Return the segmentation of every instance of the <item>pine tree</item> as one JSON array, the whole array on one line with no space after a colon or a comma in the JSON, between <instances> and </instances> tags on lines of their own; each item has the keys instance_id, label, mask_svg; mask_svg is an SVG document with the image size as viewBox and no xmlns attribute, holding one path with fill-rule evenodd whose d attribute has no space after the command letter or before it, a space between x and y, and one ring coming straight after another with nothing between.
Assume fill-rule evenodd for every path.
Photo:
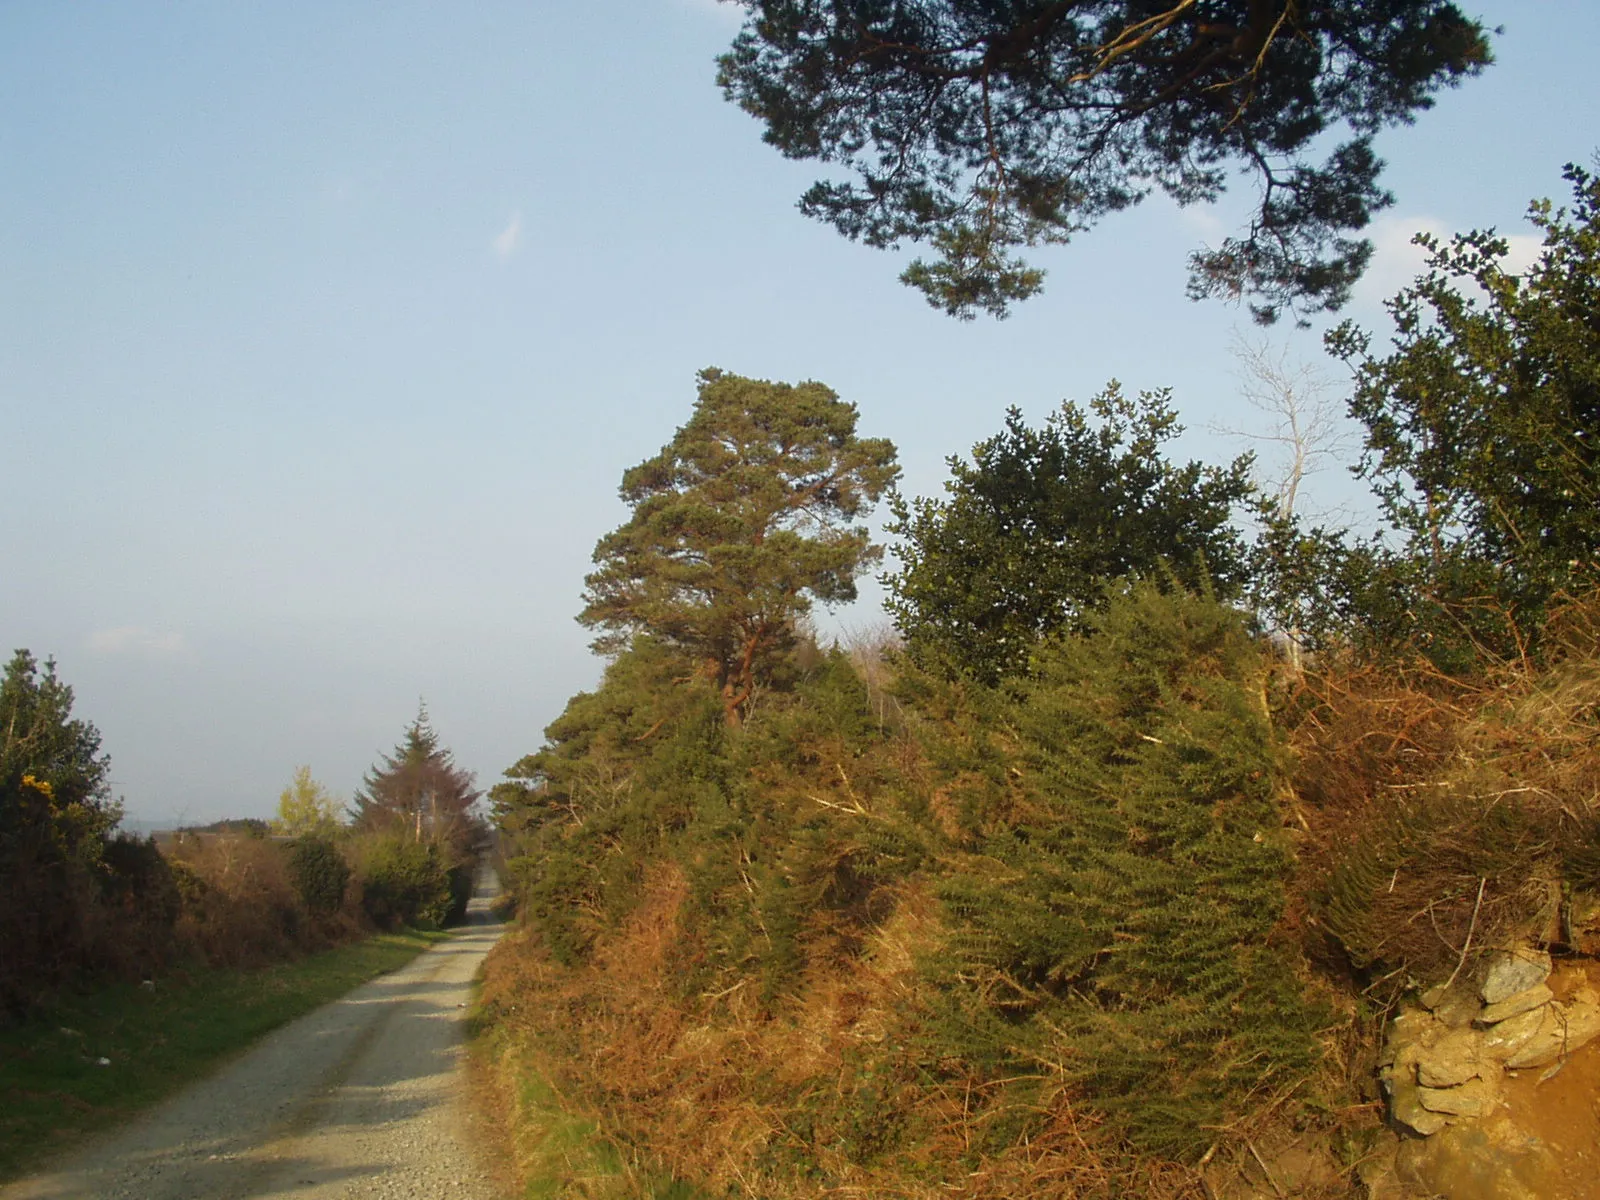
<instances>
[{"instance_id":1,"label":"pine tree","mask_svg":"<svg viewBox=\"0 0 1600 1200\"><path fill-rule=\"evenodd\" d=\"M866 529L856 525L899 474L892 442L856 436L857 410L821 383L783 384L745 378L712 368L701 372L694 414L659 454L624 473L620 496L634 508L630 520L598 543L579 622L604 631L594 644L600 652L616 653L643 632L692 657L722 693L726 722L738 725L763 676L792 640L795 621L809 611L812 601L847 602L856 598L855 580L879 556Z\"/></svg>"},{"instance_id":2,"label":"pine tree","mask_svg":"<svg viewBox=\"0 0 1600 1200\"><path fill-rule=\"evenodd\" d=\"M980 309L998 315L1041 288L1044 272L1017 253L1070 238L1158 190L1182 205L1219 199L1235 166L1255 179L1259 196L1246 231L1192 257L1191 294L1251 299L1257 319L1341 307L1372 253L1360 230L1393 199L1381 186L1372 137L1385 126L1409 124L1440 92L1490 62L1489 31L1447 0L1212 0L1204 4L1109 0L917 0L739 0L747 23L719 64L723 93L765 124L764 139L788 157L829 163L831 173L801 196L800 210L873 247L894 248L909 240L932 246L933 261L915 260L900 278L948 313L968 316Z\"/></svg>"}]
</instances>

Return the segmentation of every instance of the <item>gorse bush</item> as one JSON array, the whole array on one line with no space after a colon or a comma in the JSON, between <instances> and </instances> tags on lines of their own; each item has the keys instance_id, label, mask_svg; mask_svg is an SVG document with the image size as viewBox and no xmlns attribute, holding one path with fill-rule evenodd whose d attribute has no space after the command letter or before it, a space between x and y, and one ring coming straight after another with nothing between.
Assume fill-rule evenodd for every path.
<instances>
[{"instance_id":1,"label":"gorse bush","mask_svg":"<svg viewBox=\"0 0 1600 1200\"><path fill-rule=\"evenodd\" d=\"M933 1036L984 1065L1022 1070L1052 1062L1140 1148L1178 1157L1204 1151L1241 1097L1306 1075L1314 1064L1317 1014L1302 997L1295 956L1277 936L1291 860L1282 832L1286 758L1266 705L1267 661L1237 615L1209 598L1142 585L1117 593L1080 635L1051 640L1036 651L1029 677L987 713L981 732L988 753L966 752L968 771L978 779L959 820L962 857L934 885L953 915L950 947L930 964L946 995L946 1011Z\"/></svg>"},{"instance_id":2,"label":"gorse bush","mask_svg":"<svg viewBox=\"0 0 1600 1200\"><path fill-rule=\"evenodd\" d=\"M416 841L402 833L372 835L358 843L358 871L362 892L362 909L370 920L382 929L404 925L427 929L441 928L448 922L454 905L448 869L438 846Z\"/></svg>"},{"instance_id":3,"label":"gorse bush","mask_svg":"<svg viewBox=\"0 0 1600 1200\"><path fill-rule=\"evenodd\" d=\"M288 852L288 870L297 894L309 912L321 916L332 914L340 908L353 872L350 865L334 841L324 836L308 835L296 839Z\"/></svg>"},{"instance_id":4,"label":"gorse bush","mask_svg":"<svg viewBox=\"0 0 1600 1200\"><path fill-rule=\"evenodd\" d=\"M1258 1096L1294 1086L1316 1067L1319 1009L1304 998L1298 956L1279 934L1292 858L1283 835L1286 753L1265 706L1270 663L1237 615L1211 598L1146 583L1116 592L1082 630L1041 646L1026 677L995 689L902 667L901 698L916 737L885 729L864 681L843 652L813 652L787 689L767 691L738 728L725 723L716 689L673 670L672 657L646 641L615 659L598 692L577 697L549 731L550 743L494 794L505 823L520 822L515 870L522 921L585 994L572 1019L597 1039L580 1052L620 1059L618 1023L700 1011L708 996L739 995L740 1011L784 1030L826 1019L811 1009L866 968L910 895L937 897L933 917L908 944L901 1003L874 1016L877 1042L842 1041L826 1058L842 1082L828 1087L749 1083L781 1132L764 1170L810 1172L836 1183L921 1153L938 1096L968 1094L968 1118L985 1133L971 1151L998 1155L1050 1131L1073 1105L1095 1114L1103 1144L1193 1159ZM601 1001L629 946L648 936L661 965L644 993ZM667 924L653 915L661 875L682 881ZM625 1094L644 1085L628 1075L602 1076ZM611 1006L653 1006L652 1015L624 1019Z\"/></svg>"},{"instance_id":5,"label":"gorse bush","mask_svg":"<svg viewBox=\"0 0 1600 1200\"><path fill-rule=\"evenodd\" d=\"M6 902L0 905L0 1015L24 1010L52 987L96 971L105 961L125 962L116 938L105 936L127 896L139 891L140 868L134 851L120 856L117 866L106 864L108 841L121 813L108 792L109 761L100 751L100 735L92 724L72 716L73 692L57 675L53 661L40 664L27 650L17 650L0 678L0 877L5 880Z\"/></svg>"},{"instance_id":6,"label":"gorse bush","mask_svg":"<svg viewBox=\"0 0 1600 1200\"><path fill-rule=\"evenodd\" d=\"M918 1194L956 1185L970 1198L1226 1195L1265 1170L1279 1194L1331 1195L1377 1131L1369 1067L1387 1014L1408 988L1470 976L1482 947L1528 938L1556 949L1600 950L1599 884L1599 609L1572 601L1596 586L1595 262L1600 190L1574 171L1575 215L1535 207L1545 252L1525 277L1503 271L1504 243L1479 234L1433 249L1432 273L1394 301L1395 353L1373 360L1364 334L1346 326L1330 342L1352 364L1369 476L1393 528L1372 540L1311 528L1252 492L1244 459L1222 469L1164 457L1177 423L1164 392L1099 397L1095 420L1071 405L1035 431L1016 414L954 471L944 499L894 502L902 570L884 579L905 649L877 664L869 684L845 655L818 647L798 623L808 597L841 597L872 553L856 528L836 576L805 577L751 516L780 494L802 526L831 477L779 489L770 468L805 409L785 388L706 376L696 417L667 451L624 477L633 520L599 545L583 620L603 629L608 668L492 793L525 932L492 959L489 1017L531 1030L573 1088L676 1173L732 1195ZM1322 1178L1284 1188L1268 1167L1274 1146L1321 1147ZM887 458L872 486L852 494L852 522L892 474ZM1293 662L1278 663L1269 629L1293 639ZM1233 524L1236 510L1266 517L1252 539Z\"/></svg>"}]
</instances>

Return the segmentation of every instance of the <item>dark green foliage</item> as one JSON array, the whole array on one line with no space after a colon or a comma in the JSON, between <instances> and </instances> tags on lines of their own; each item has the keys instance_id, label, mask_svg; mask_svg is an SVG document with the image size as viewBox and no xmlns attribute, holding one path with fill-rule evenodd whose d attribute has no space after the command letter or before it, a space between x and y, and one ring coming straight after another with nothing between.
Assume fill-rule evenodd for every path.
<instances>
[{"instance_id":1,"label":"dark green foliage","mask_svg":"<svg viewBox=\"0 0 1600 1200\"><path fill-rule=\"evenodd\" d=\"M1302 997L1294 956L1274 940L1291 863L1280 827L1284 756L1265 705L1265 663L1238 616L1215 600L1140 584L1118 592L1104 612L1087 616L1085 633L1048 641L1017 697L991 710L989 734L1009 762L1003 774L972 761L988 781L962 815L968 858L938 884L958 930L944 965L950 1013L934 1034L939 1044L956 1045L989 1070L1056 1064L1143 1150L1166 1155L1197 1155L1247 1094L1300 1077L1313 1066L1315 1016Z\"/></svg>"},{"instance_id":2,"label":"dark green foliage","mask_svg":"<svg viewBox=\"0 0 1600 1200\"><path fill-rule=\"evenodd\" d=\"M561 716L546 729L546 747L516 764L490 793L496 820L518 855L512 861L523 919L537 928L559 961L568 964L581 960L617 898L603 895L624 858L642 863L657 848L659 835L686 822L693 780L704 775L720 734L721 708L709 686L682 659L651 639L642 638L610 664L598 692L575 695ZM658 756L687 766L683 787L645 788L639 777Z\"/></svg>"},{"instance_id":3,"label":"dark green foliage","mask_svg":"<svg viewBox=\"0 0 1600 1200\"><path fill-rule=\"evenodd\" d=\"M376 836L365 843L359 869L363 908L369 918L382 929L409 926L422 929L438 929L446 924L452 910L452 897L448 869L438 846L409 839L400 833Z\"/></svg>"},{"instance_id":4,"label":"dark green foliage","mask_svg":"<svg viewBox=\"0 0 1600 1200\"><path fill-rule=\"evenodd\" d=\"M1530 218L1545 233L1541 256L1521 278L1504 270L1508 244L1491 230L1456 236L1447 247L1425 235L1416 239L1430 251L1430 271L1388 303L1397 329L1389 356L1371 357L1369 336L1347 324L1329 335L1330 348L1355 367L1356 389L1350 410L1367 428L1363 474L1372 481L1405 545L1381 566L1393 600L1375 613L1415 646L1454 670L1484 658L1515 658L1536 645L1548 606L1556 596L1583 594L1600 582L1600 273L1600 181L1569 165L1574 211L1534 203Z\"/></svg>"},{"instance_id":5,"label":"dark green foliage","mask_svg":"<svg viewBox=\"0 0 1600 1200\"><path fill-rule=\"evenodd\" d=\"M297 838L289 850L287 865L292 883L305 908L314 915L324 916L334 913L342 906L345 892L352 875L352 868L335 842L325 837L311 835Z\"/></svg>"},{"instance_id":6,"label":"dark green foliage","mask_svg":"<svg viewBox=\"0 0 1600 1200\"><path fill-rule=\"evenodd\" d=\"M259 818L226 818L199 826L184 826L178 831L188 833L217 834L234 834L257 840L264 839L271 835L272 829L270 822Z\"/></svg>"},{"instance_id":7,"label":"dark green foliage","mask_svg":"<svg viewBox=\"0 0 1600 1200\"><path fill-rule=\"evenodd\" d=\"M69 853L109 830L120 816L108 793L109 759L100 752L100 735L92 724L72 717L73 690L58 678L53 660L40 665L27 650L16 650L0 682L0 781L6 789L0 836L14 846L26 818L19 790L28 775L47 790L32 786L28 790L53 802L37 811L48 812L57 836Z\"/></svg>"},{"instance_id":8,"label":"dark green foliage","mask_svg":"<svg viewBox=\"0 0 1600 1200\"><path fill-rule=\"evenodd\" d=\"M468 905L473 894L476 872L475 863L456 863L447 868L447 884L450 901L443 925L457 925L465 919Z\"/></svg>"},{"instance_id":9,"label":"dark green foliage","mask_svg":"<svg viewBox=\"0 0 1600 1200\"><path fill-rule=\"evenodd\" d=\"M1265 662L1237 615L1214 600L1144 584L1121 589L1104 611L1084 615L1084 632L1045 643L1028 678L996 690L912 673L902 691L927 733L928 775L907 777L895 737L880 728L862 680L842 653L819 655L788 691L767 693L742 727L725 726L713 688L673 673L672 656L648 641L617 657L598 693L577 697L496 804L520 841L521 913L558 961L575 966L631 916L651 872L675 870L686 889L671 950L672 990L688 1005L737 985L778 1013L816 970L845 970L891 907L895 889L920 878L946 899L953 941L925 965L935 1007L918 1027L916 1053L867 1054L847 1092L798 1112L833 1151L865 1163L899 1151L916 1088L937 1084L927 1064L959 1062L967 1079L1032 1081L984 1085L994 1111L982 1120L996 1154L1035 1128L1005 1115L1036 1111L1041 1072L1054 1072L1137 1145L1153 1153L1195 1154L1261 1090L1286 1085L1309 1071L1316 1052L1294 957L1274 940L1290 864L1281 832L1282 752L1264 706Z\"/></svg>"},{"instance_id":10,"label":"dark green foliage","mask_svg":"<svg viewBox=\"0 0 1600 1200\"><path fill-rule=\"evenodd\" d=\"M120 833L107 840L102 851L100 879L100 891L104 900L113 908L138 917L169 934L181 908L182 898L172 867L156 846L155 840Z\"/></svg>"},{"instance_id":11,"label":"dark green foliage","mask_svg":"<svg viewBox=\"0 0 1600 1200\"><path fill-rule=\"evenodd\" d=\"M694 414L659 454L624 473L620 497L634 509L630 521L601 540L594 551L596 570L587 577L582 623L604 631L594 645L605 653L620 651L638 634L647 634L682 652L717 684L729 722L741 720L758 687L792 644L794 624L817 598L828 604L855 599L855 579L878 557L865 529L856 525L899 474L891 442L856 436L857 410L821 383L777 384L712 370L701 371Z\"/></svg>"},{"instance_id":12,"label":"dark green foliage","mask_svg":"<svg viewBox=\"0 0 1600 1200\"><path fill-rule=\"evenodd\" d=\"M1281 827L1285 756L1266 708L1267 661L1240 616L1209 588L1238 593L1248 564L1230 512L1249 492L1243 459L1226 471L1167 463L1159 449L1175 428L1164 394L1126 403L1115 390L1101 398L1102 430L1073 408L1037 433L1014 417L940 506L918 506L925 538L908 556L900 599L913 654L897 665L893 722L850 658L785 627L730 721L726 677L706 667L704 643L663 621L633 627L593 693L579 694L490 797L510 851L520 917L555 963L574 1020L573 1045L649 1045L687 1020L758 1043L758 1027L833 1020L809 1003L860 978L882 1038L818 1051L841 1056L823 1083L792 1096L748 1082L784 1125L769 1144L772 1169L832 1180L842 1166L906 1166L955 1119L973 1164L1059 1132L1063 1104L1081 1107L1106 1128L1099 1144L1193 1158L1266 1096L1299 1084L1315 1065L1317 1014L1304 998L1297 956L1277 939L1292 862ZM641 1074L601 1069L616 1103L631 1106L681 1065ZM736 487L694 497L696 536L745 502ZM629 527L607 542L630 572L647 554ZM1004 600L970 604L950 580L1002 583ZM1016 645L970 637L987 620L1016 631ZM894 1011L887 1011L878 959L895 959ZM685 588L703 566L692 557L664 569ZM916 1115L964 1095L961 1117ZM640 603L674 596L651 582ZM697 1087L725 1068L701 1063ZM658 516L684 498L663 491ZM958 660L988 653L980 671ZM935 609L940 586L956 599Z\"/></svg>"},{"instance_id":13,"label":"dark green foliage","mask_svg":"<svg viewBox=\"0 0 1600 1200\"><path fill-rule=\"evenodd\" d=\"M801 210L874 247L892 247L906 239L932 244L935 261L914 263L902 277L945 311L967 317L980 308L998 315L1042 286L1043 274L1015 254L1021 248L1060 242L1159 190L1184 205L1217 199L1235 165L1255 178L1261 196L1246 233L1193 256L1192 295L1254 296L1257 318L1271 321L1284 306L1311 312L1340 307L1370 256L1371 245L1355 236L1391 198L1379 185L1372 135L1431 107L1436 91L1478 71L1491 59L1485 29L1442 0L1214 0L1204 5L1118 0L892 3L887 0L740 0L750 15L718 71L724 94L766 125L764 138L788 157L838 163L856 180L818 182L802 197Z\"/></svg>"},{"instance_id":14,"label":"dark green foliage","mask_svg":"<svg viewBox=\"0 0 1600 1200\"><path fill-rule=\"evenodd\" d=\"M611 664L599 692L577 696L547 732L548 745L513 769L514 780L493 792L498 818L519 844L515 860L521 914L561 963L580 963L597 937L617 927L634 909L647 870L673 864L688 881L682 988L700 988L730 972L757 972L769 1002L790 988L818 944L849 950L849 938L834 940L869 912L874 886L888 874L901 874L915 852L907 838L813 799L837 794L843 778L859 797L871 796L882 783L881 767L862 753L883 741L860 680L843 654L807 653L814 666L796 670L791 690L766 692L741 727L726 726L718 691L661 644L643 638Z\"/></svg>"},{"instance_id":15,"label":"dark green foliage","mask_svg":"<svg viewBox=\"0 0 1600 1200\"><path fill-rule=\"evenodd\" d=\"M1069 402L1040 429L1030 429L1013 408L1001 433L974 447L971 465L953 456L944 499L892 500L902 569L886 578L890 608L914 658L923 664L965 673L987 684L1023 669L1041 634L1077 628L1100 603L1108 582L1133 576L1168 579L1190 588L1208 585L1225 598L1239 594L1248 566L1243 542L1231 523L1234 508L1251 496L1248 456L1223 469L1193 461L1180 465L1165 458L1162 446L1180 433L1167 389L1129 399L1114 381L1090 405L1092 414Z\"/></svg>"},{"instance_id":16,"label":"dark green foliage","mask_svg":"<svg viewBox=\"0 0 1600 1200\"><path fill-rule=\"evenodd\" d=\"M102 879L133 883L104 866L107 840L121 813L108 794L109 761L100 751L100 735L92 724L72 716L73 691L57 677L53 661L40 665L27 650L17 650L0 679L0 874L7 898L0 906L0 1014L24 1008L50 987L101 965L97 915Z\"/></svg>"}]
</instances>

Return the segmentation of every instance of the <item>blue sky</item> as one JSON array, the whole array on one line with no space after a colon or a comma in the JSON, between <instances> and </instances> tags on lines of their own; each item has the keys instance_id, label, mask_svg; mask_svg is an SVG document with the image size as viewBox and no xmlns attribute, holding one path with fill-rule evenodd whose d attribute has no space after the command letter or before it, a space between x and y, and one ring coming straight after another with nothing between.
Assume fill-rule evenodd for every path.
<instances>
[{"instance_id":1,"label":"blue sky","mask_svg":"<svg viewBox=\"0 0 1600 1200\"><path fill-rule=\"evenodd\" d=\"M715 88L713 58L737 29L737 11L709 0L590 0L584 4L274 3L2 6L0 18L0 646L54 656L102 735L130 815L147 819L269 815L297 763L346 796L426 698L442 737L485 784L541 741L541 729L600 671L574 618L594 541L626 517L615 491L623 469L656 451L690 412L697 369L710 365L764 378L824 380L861 408L860 431L898 443L910 493L937 490L945 457L996 431L1008 404L1039 420L1064 398L1085 400L1114 376L1131 388L1173 386L1192 454L1230 456L1241 447L1210 429L1247 423L1227 344L1243 313L1182 298L1186 252L1230 229L1239 205L1194 212L1154 202L1042 256L1048 290L1006 321L952 322L896 282L898 257L852 245L793 209L815 169L780 159ZM1504 29L1497 65L1379 143L1398 202L1375 226L1380 258L1348 315L1383 331L1380 301L1414 272L1411 232L1491 226L1519 234L1529 198L1562 195L1561 164L1594 156L1600 112L1592 65L1600 8L1571 0L1463 6ZM869 599L828 626L859 630L881 620ZM1276 335L1299 357L1320 356L1317 330ZM1334 471L1312 485L1327 505L1356 494Z\"/></svg>"}]
</instances>

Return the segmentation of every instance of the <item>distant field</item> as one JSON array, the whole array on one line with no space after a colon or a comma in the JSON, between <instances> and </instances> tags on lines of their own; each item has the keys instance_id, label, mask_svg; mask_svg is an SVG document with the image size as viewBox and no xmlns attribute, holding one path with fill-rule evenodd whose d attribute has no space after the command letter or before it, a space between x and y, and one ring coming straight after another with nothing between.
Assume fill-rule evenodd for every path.
<instances>
[{"instance_id":1,"label":"distant field","mask_svg":"<svg viewBox=\"0 0 1600 1200\"><path fill-rule=\"evenodd\" d=\"M249 971L203 970L190 973L185 982L162 980L153 992L134 985L119 985L60 1000L48 1013L21 1026L0 1030L0 1180L12 1178L34 1164L72 1146L77 1139L126 1118L184 1085L274 1028L340 996L369 979L399 967L448 934L411 932L379 936L290 963Z\"/></svg>"}]
</instances>

